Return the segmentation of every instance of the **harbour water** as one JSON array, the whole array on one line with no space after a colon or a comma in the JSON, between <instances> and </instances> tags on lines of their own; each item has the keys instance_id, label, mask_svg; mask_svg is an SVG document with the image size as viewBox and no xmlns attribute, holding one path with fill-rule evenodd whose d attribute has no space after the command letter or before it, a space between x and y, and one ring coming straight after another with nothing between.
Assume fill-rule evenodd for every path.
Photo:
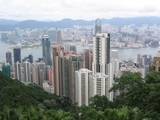
<instances>
[{"instance_id":1,"label":"harbour water","mask_svg":"<svg viewBox=\"0 0 160 120\"><path fill-rule=\"evenodd\" d=\"M119 59L122 60L131 60L135 61L137 57L137 54L146 54L150 55L155 56L160 49L160 48L140 48L136 49L118 49L119 55ZM29 55L30 54L32 54L34 56L34 60L36 60L38 58L42 57L42 47L35 47L31 48L23 48L21 54L22 52L22 58ZM5 62L5 53L9 50L13 51L12 50L11 48L10 50L10 47L11 45L4 43L0 41L0 62Z\"/></svg>"}]
</instances>

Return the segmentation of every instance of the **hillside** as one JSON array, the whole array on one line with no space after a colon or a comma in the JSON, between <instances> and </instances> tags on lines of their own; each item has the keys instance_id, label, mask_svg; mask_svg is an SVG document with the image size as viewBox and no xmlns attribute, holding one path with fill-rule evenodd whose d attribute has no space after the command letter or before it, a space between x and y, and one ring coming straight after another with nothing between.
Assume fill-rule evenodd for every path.
<instances>
[{"instance_id":1,"label":"hillside","mask_svg":"<svg viewBox=\"0 0 160 120\"><path fill-rule=\"evenodd\" d=\"M48 102L55 103L51 105L58 108L60 105L59 106L60 97L56 96L57 95L50 94L44 91L44 90L37 86L32 84L32 85L25 86L25 85L16 80L11 80L13 79L8 78L5 76L0 72L0 107L2 108L4 106L16 107L21 106L35 106L40 105L46 107L47 107L47 102L50 103Z\"/></svg>"},{"instance_id":2,"label":"hillside","mask_svg":"<svg viewBox=\"0 0 160 120\"><path fill-rule=\"evenodd\" d=\"M70 98L64 97L59 97L48 93L44 91L40 88L34 85L26 86L19 82L20 81L13 80L5 76L0 72L0 120L160 120L160 78L160 72L152 72L148 74L144 80L140 77L142 76L138 73L131 73L127 72L122 75L116 82L114 86L111 90L116 91L120 91L120 95L116 97L116 99L112 102L108 100L106 96L96 96L90 99L90 103L89 106L85 106L79 107L75 105L71 104Z\"/></svg>"},{"instance_id":3,"label":"hillside","mask_svg":"<svg viewBox=\"0 0 160 120\"><path fill-rule=\"evenodd\" d=\"M56 28L71 28L75 26L93 26L95 22L95 20L79 20L65 19L57 21L46 21L30 20L18 21L14 20L0 19L0 30L3 31L8 30L12 30L16 28L49 28L51 27ZM103 19L102 20L102 24L109 24L118 26L129 25L133 24L137 26L146 25L160 25L160 17L149 16L147 17L139 17L121 18Z\"/></svg>"}]
</instances>

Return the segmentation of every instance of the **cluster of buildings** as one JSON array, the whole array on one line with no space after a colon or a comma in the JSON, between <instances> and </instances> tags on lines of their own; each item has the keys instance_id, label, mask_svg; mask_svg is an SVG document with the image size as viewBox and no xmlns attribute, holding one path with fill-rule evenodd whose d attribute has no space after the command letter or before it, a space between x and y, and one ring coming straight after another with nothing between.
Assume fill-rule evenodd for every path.
<instances>
[{"instance_id":1,"label":"cluster of buildings","mask_svg":"<svg viewBox=\"0 0 160 120\"><path fill-rule=\"evenodd\" d=\"M3 67L3 72L7 71L7 66L11 65L9 72L11 77L20 81L25 84L33 83L41 87L48 92L53 93L59 96L65 96L71 99L73 103L77 103L79 106L84 105L89 105L89 99L97 95L103 96L104 95L108 97L111 101L113 98L113 93L110 93L109 90L112 86L113 82L113 73L112 66L110 58L110 34L106 33L102 33L100 20L97 20L95 27L95 34L93 37L93 49L85 48L82 53L78 53L75 46L70 45L70 46L64 44L60 41L57 41L57 43L52 45L48 36L49 35L43 35L41 40L42 42L42 57L35 61L33 61L33 57L34 56L30 55L22 59L21 56L21 48L14 48L12 52L8 51L6 54L6 59L7 65L5 65L6 71ZM13 53L13 58L12 56Z\"/></svg>"},{"instance_id":2,"label":"cluster of buildings","mask_svg":"<svg viewBox=\"0 0 160 120\"><path fill-rule=\"evenodd\" d=\"M94 29L92 25L75 25L74 27L70 28L57 28L49 27L48 25L47 29L42 27L43 28L32 28L28 29L24 28L16 28L12 30L4 31L0 31L0 40L7 43L14 44L21 43L24 47L28 47L34 45L39 45L40 41L41 34L46 33L49 37L51 42L63 41L64 42L71 42L71 41L75 42L79 42L84 41L87 43L92 43L93 41ZM116 48L133 48L152 47L159 47L159 39L160 29L159 25L143 25L139 26L131 24L119 26L117 25L104 24L102 27L102 31L106 33L110 33L112 34L111 39L111 47Z\"/></svg>"},{"instance_id":3,"label":"cluster of buildings","mask_svg":"<svg viewBox=\"0 0 160 120\"><path fill-rule=\"evenodd\" d=\"M129 71L134 73L136 72L141 73L142 77L142 78L146 78L145 77L147 74L151 69L151 67L153 64L152 65L153 60L151 56L149 55L142 55L138 54L137 56L137 60L136 62L130 61L132 60L126 61L121 61L120 64L120 70L119 75L120 75L124 72Z\"/></svg>"},{"instance_id":4,"label":"cluster of buildings","mask_svg":"<svg viewBox=\"0 0 160 120\"><path fill-rule=\"evenodd\" d=\"M88 48L84 48L82 53L77 52L76 46L63 44L61 36L61 32L58 32L59 36L57 39L57 43L52 45L48 35L43 35L41 40L42 46L42 57L35 61L33 59L34 56L30 55L22 59L21 56L21 48L14 48L12 52L8 51L6 54L6 62L7 64L2 67L2 71L8 76L18 80L25 84L33 83L41 87L48 92L55 94L59 96L65 96L70 98L73 103L77 103L78 106L87 105L89 104L89 100L96 95L103 96L107 96L110 101L113 101L114 93L109 91L113 84L115 78L120 76L123 72L127 71L136 72L140 72L144 78L149 70L152 63L152 57L145 55L137 55L137 63L129 61L122 61L124 62L119 61L119 55L117 50L111 50L110 39L111 39L110 34L102 32L101 21L97 19L95 27L95 32L93 36L93 45L92 49ZM160 71L160 56L155 58L154 59L154 69Z\"/></svg>"}]
</instances>

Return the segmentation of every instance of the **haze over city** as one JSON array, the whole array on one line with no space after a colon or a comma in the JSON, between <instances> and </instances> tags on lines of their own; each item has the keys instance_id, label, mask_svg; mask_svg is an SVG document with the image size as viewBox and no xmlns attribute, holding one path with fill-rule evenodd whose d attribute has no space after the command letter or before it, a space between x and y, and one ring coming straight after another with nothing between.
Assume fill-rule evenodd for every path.
<instances>
[{"instance_id":1,"label":"haze over city","mask_svg":"<svg viewBox=\"0 0 160 120\"><path fill-rule=\"evenodd\" d=\"M159 8L160 1L158 0L147 0L95 0L46 0L0 0L0 18L10 19L23 20L29 19L42 20L58 20L66 18L77 19L82 19L89 20L99 18L103 18L124 17L147 16L160 16L160 6Z\"/></svg>"},{"instance_id":2,"label":"haze over city","mask_svg":"<svg viewBox=\"0 0 160 120\"><path fill-rule=\"evenodd\" d=\"M160 6L160 0L0 0L0 120L160 120Z\"/></svg>"}]
</instances>

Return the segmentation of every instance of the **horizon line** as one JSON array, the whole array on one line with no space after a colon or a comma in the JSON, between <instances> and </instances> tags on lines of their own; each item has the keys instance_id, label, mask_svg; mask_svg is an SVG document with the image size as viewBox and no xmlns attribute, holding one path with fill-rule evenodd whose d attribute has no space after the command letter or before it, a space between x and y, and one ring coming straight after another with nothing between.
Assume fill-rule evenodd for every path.
<instances>
[{"instance_id":1,"label":"horizon line","mask_svg":"<svg viewBox=\"0 0 160 120\"><path fill-rule=\"evenodd\" d=\"M40 21L44 22L42 21L50 22L54 22L66 20L71 20L76 21L80 20L87 21L95 21L97 19L106 20L119 19L123 19L138 18L145 18L146 17L147 18L152 17L156 18L160 18L160 16L130 16L126 17L118 17L106 18L102 18L98 17L94 19L84 19L78 18L80 19L75 18L71 18L67 17L69 18L55 19L35 19L31 18L27 19L26 18L22 19L10 18L2 18L4 17L0 18L0 22L2 20L8 20L21 22L22 21L39 21L42 22Z\"/></svg>"}]
</instances>

